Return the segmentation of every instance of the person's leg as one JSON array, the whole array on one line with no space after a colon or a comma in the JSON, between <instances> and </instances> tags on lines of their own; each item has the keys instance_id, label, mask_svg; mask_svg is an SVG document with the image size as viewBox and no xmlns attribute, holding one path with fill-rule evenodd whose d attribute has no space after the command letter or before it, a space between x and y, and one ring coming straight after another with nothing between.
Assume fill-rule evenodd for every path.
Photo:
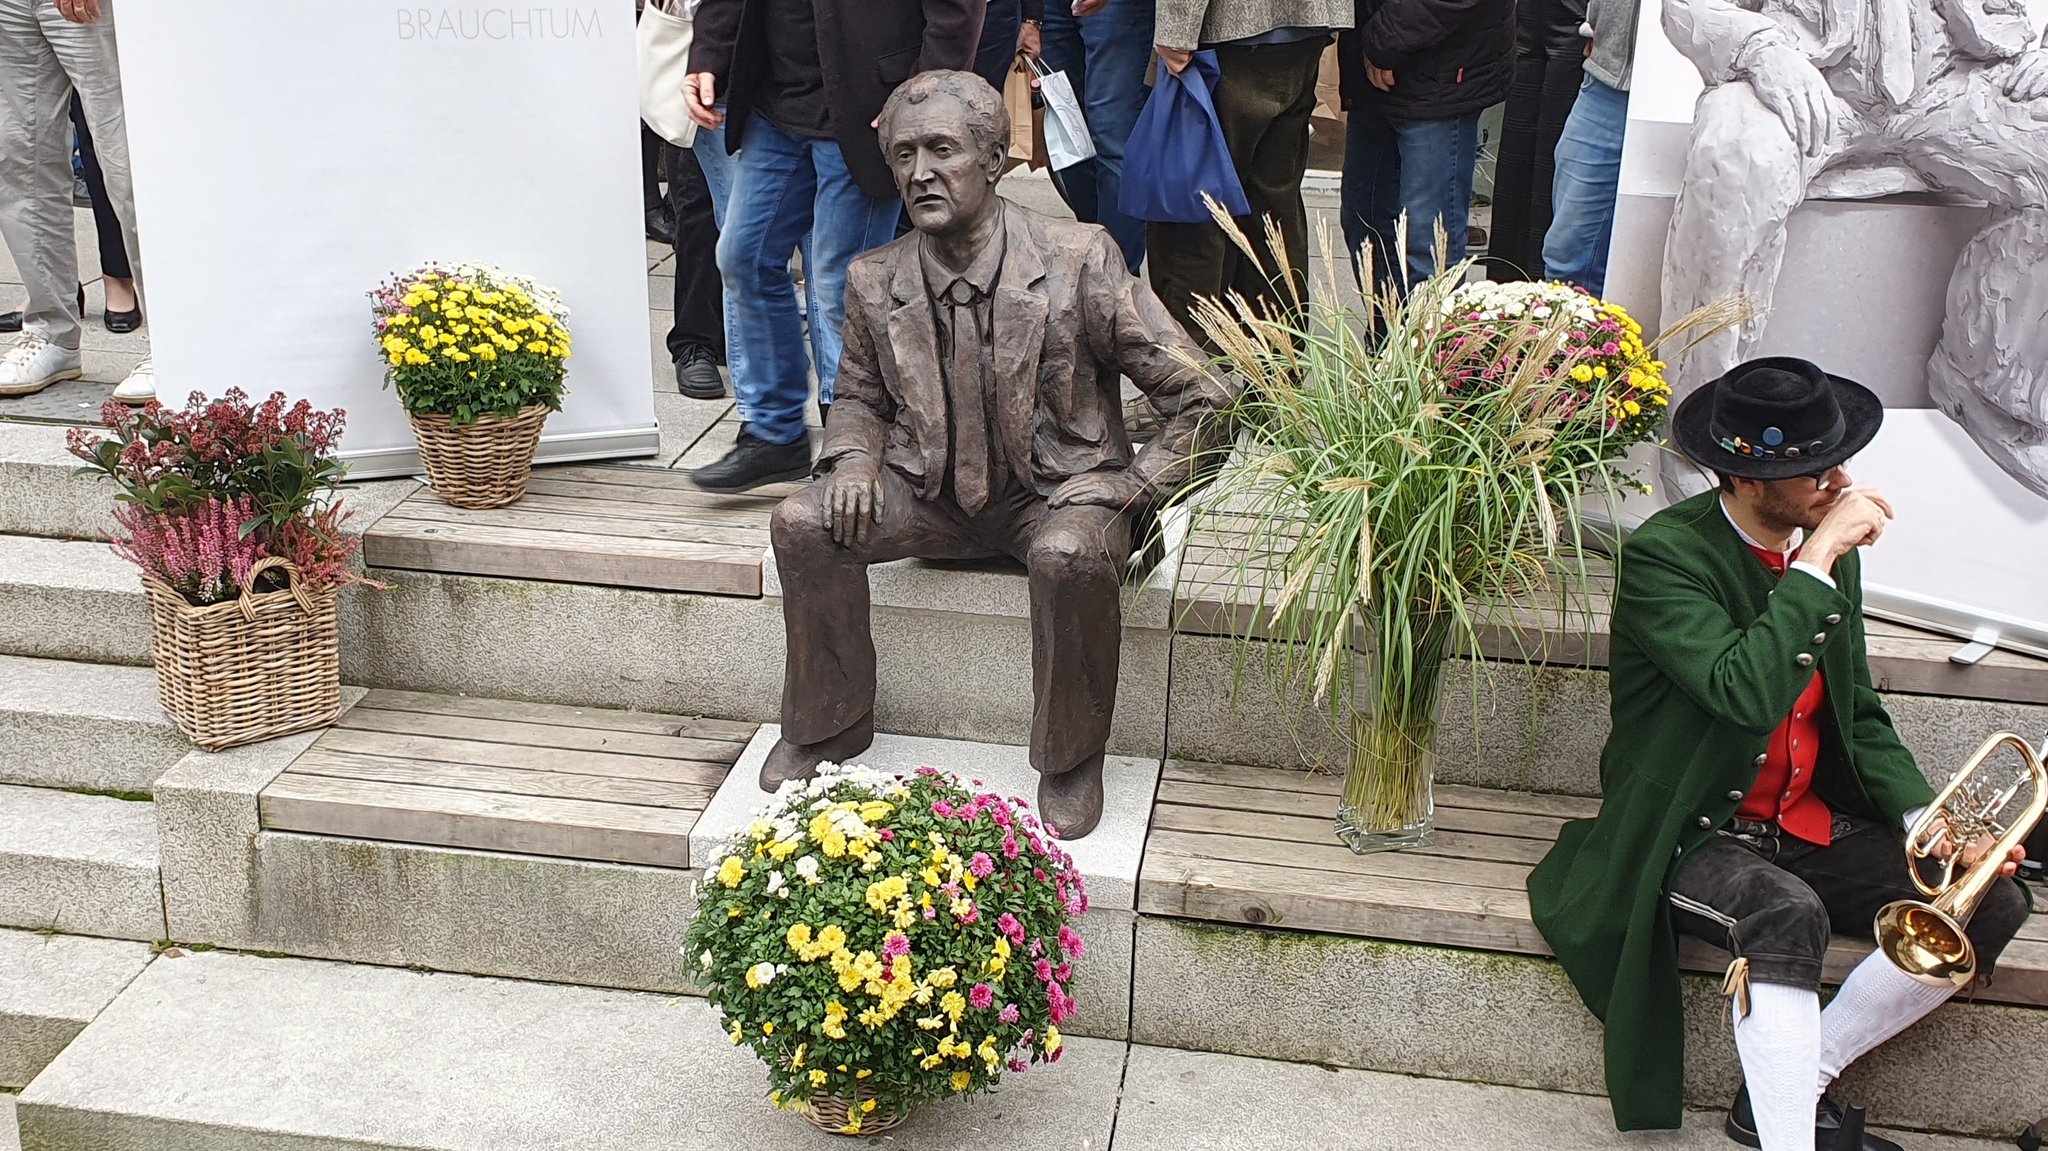
<instances>
[{"instance_id":1,"label":"person's leg","mask_svg":"<svg viewBox=\"0 0 2048 1151\"><path fill-rule=\"evenodd\" d=\"M81 102L74 92L70 105L70 113L82 166L82 177L91 195L101 275L105 281L121 281L119 288L128 298L118 300L110 289L107 298L107 310L124 312L133 309L132 288L128 283L132 274L122 238L122 227L108 200L103 171L100 166Z\"/></svg>"},{"instance_id":2,"label":"person's leg","mask_svg":"<svg viewBox=\"0 0 2048 1151\"><path fill-rule=\"evenodd\" d=\"M24 334L74 352L81 346L82 322L75 299L79 281L70 189L71 130L67 115L72 84L56 48L47 38L48 22L63 22L54 5L36 0L0 0L0 233L19 268L27 295L23 324Z\"/></svg>"},{"instance_id":3,"label":"person's leg","mask_svg":"<svg viewBox=\"0 0 2048 1151\"><path fill-rule=\"evenodd\" d=\"M1465 258L1474 165L1477 152L1478 112L1451 120L1394 120L1401 152L1400 202L1408 216L1407 253L1409 283L1418 282L1441 270L1450 270ZM1436 247L1439 227L1445 240L1440 270Z\"/></svg>"},{"instance_id":4,"label":"person's leg","mask_svg":"<svg viewBox=\"0 0 2048 1151\"><path fill-rule=\"evenodd\" d=\"M992 0L988 4L980 41L972 70L986 81L999 93L1003 91L1017 55L1017 45L1021 24L1021 0Z\"/></svg>"},{"instance_id":5,"label":"person's leg","mask_svg":"<svg viewBox=\"0 0 2048 1151\"><path fill-rule=\"evenodd\" d=\"M723 283L717 268L716 251L719 234L709 186L694 151L666 144L669 208L676 223L673 322L665 340L680 392L693 398L718 398L724 395L724 386L716 364L724 358Z\"/></svg>"},{"instance_id":6,"label":"person's leg","mask_svg":"<svg viewBox=\"0 0 2048 1151\"><path fill-rule=\"evenodd\" d=\"M1344 240L1352 262L1354 277L1370 291L1368 280L1398 288L1402 267L1395 233L1399 209L1401 158L1398 138L1391 122L1370 108L1356 106L1349 112L1340 201L1340 219ZM1366 256L1371 260L1370 276L1364 264Z\"/></svg>"},{"instance_id":7,"label":"person's leg","mask_svg":"<svg viewBox=\"0 0 2048 1151\"><path fill-rule=\"evenodd\" d=\"M1104 8L1079 23L1086 59L1086 88L1075 88L1097 153L1092 164L1095 195L1094 221L1103 225L1115 239L1130 271L1135 275L1146 257L1146 223L1124 214L1119 207L1124 156L1128 141L1150 92L1144 80L1153 51L1155 0L1110 0ZM1060 7L1064 0L1048 0L1048 26L1052 9Z\"/></svg>"},{"instance_id":8,"label":"person's leg","mask_svg":"<svg viewBox=\"0 0 2048 1151\"><path fill-rule=\"evenodd\" d=\"M1603 292L1618 191L1618 182L1627 116L1628 94L1588 76L1563 130L1556 152L1556 176L1552 195L1553 218L1543 245L1544 277L1576 284L1597 296Z\"/></svg>"},{"instance_id":9,"label":"person's leg","mask_svg":"<svg viewBox=\"0 0 2048 1151\"><path fill-rule=\"evenodd\" d=\"M1895 900L1926 898L1912 882L1900 843L1887 827L1837 816L1833 841L1787 865L1820 896L1838 932L1865 935L1878 911ZM1881 953L1873 953L1855 968L1822 1014L1821 1058L1817 1082L1823 1091L1853 1062L1932 1012L1954 994L1955 988L1925 986L1898 969ZM1992 886L1965 928L1975 950L1980 978L1989 978L2000 954L2026 920L2028 905L2016 882L2002 879Z\"/></svg>"},{"instance_id":10,"label":"person's leg","mask_svg":"<svg viewBox=\"0 0 2048 1151\"><path fill-rule=\"evenodd\" d=\"M1088 102L1086 43L1084 37L1084 27L1100 17L1099 13L1084 20L1071 13L1072 0L1047 0L1042 28L1040 61L1049 69L1065 74L1085 112ZM1092 158L1069 168L1051 171L1055 187L1077 219L1083 222L1099 222L1099 198L1096 160Z\"/></svg>"},{"instance_id":11,"label":"person's leg","mask_svg":"<svg viewBox=\"0 0 2048 1151\"><path fill-rule=\"evenodd\" d=\"M1309 147L1309 125L1316 99L1315 87L1325 43L1318 39L1252 49L1254 72L1265 80L1250 93L1266 125L1242 152L1235 140L1231 150L1252 211L1252 217L1239 223L1261 251L1262 268L1241 257L1232 276L1233 288L1251 298L1259 292L1276 308L1307 297L1309 264L1306 213L1301 191ZM1280 279L1281 259L1263 249L1266 219L1278 221L1286 265L1296 285L1291 293Z\"/></svg>"},{"instance_id":12,"label":"person's leg","mask_svg":"<svg viewBox=\"0 0 2048 1151\"><path fill-rule=\"evenodd\" d=\"M1490 243L1486 262L1491 280L1502 281L1524 279L1530 273L1532 261L1524 239L1529 233L1543 89L1548 73L1545 46L1547 27L1564 9L1559 0L1522 0L1516 5L1512 67L1494 170Z\"/></svg>"},{"instance_id":13,"label":"person's leg","mask_svg":"<svg viewBox=\"0 0 2048 1151\"><path fill-rule=\"evenodd\" d=\"M1739 1098L1729 1117L1730 1129L1758 1139L1766 1151L1814 1151L1820 1038L1818 989L1830 934L1828 913L1819 896L1797 876L1772 862L1783 850L1774 836L1751 842L1720 833L1690 852L1676 865L1668 887L1674 927L1734 954L1726 982L1738 1054L1744 1071L1747 1115Z\"/></svg>"},{"instance_id":14,"label":"person's leg","mask_svg":"<svg viewBox=\"0 0 2048 1151\"><path fill-rule=\"evenodd\" d=\"M855 256L893 240L903 207L898 199L869 197L855 182L836 141L815 141L810 145L817 178L816 199L809 245L804 252L804 274L811 318L811 335L820 404L830 405L843 345L842 330L845 320L845 288L848 267Z\"/></svg>"},{"instance_id":15,"label":"person's leg","mask_svg":"<svg viewBox=\"0 0 2048 1151\"><path fill-rule=\"evenodd\" d=\"M755 438L778 446L806 439L805 406L809 396L809 368L788 260L800 237L810 229L817 186L811 143L786 134L764 118L754 117L748 125L717 250L719 270L732 300L726 319L729 340L743 351L743 360L729 365L741 418Z\"/></svg>"}]
</instances>

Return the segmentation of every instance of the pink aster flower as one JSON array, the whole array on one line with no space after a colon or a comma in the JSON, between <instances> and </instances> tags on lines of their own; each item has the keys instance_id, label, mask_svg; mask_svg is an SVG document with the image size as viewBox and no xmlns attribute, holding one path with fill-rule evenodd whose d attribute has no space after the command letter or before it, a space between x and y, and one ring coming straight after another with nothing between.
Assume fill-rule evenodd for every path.
<instances>
[{"instance_id":1,"label":"pink aster flower","mask_svg":"<svg viewBox=\"0 0 2048 1151\"><path fill-rule=\"evenodd\" d=\"M907 937L899 933L895 933L888 936L883 943L881 954L884 959L891 960L910 953L911 945Z\"/></svg>"},{"instance_id":2,"label":"pink aster flower","mask_svg":"<svg viewBox=\"0 0 2048 1151\"><path fill-rule=\"evenodd\" d=\"M960 923L970 925L978 922L980 918L980 910L978 906L970 902L964 912L955 916Z\"/></svg>"},{"instance_id":3,"label":"pink aster flower","mask_svg":"<svg viewBox=\"0 0 2048 1151\"><path fill-rule=\"evenodd\" d=\"M896 835L892 829L884 828L879 830L878 835L884 841L893 841Z\"/></svg>"},{"instance_id":4,"label":"pink aster flower","mask_svg":"<svg viewBox=\"0 0 2048 1151\"><path fill-rule=\"evenodd\" d=\"M1020 855L1021 849L1014 835L1006 833L1002 846L1002 853L1006 859L1014 860Z\"/></svg>"},{"instance_id":5,"label":"pink aster flower","mask_svg":"<svg viewBox=\"0 0 2048 1151\"><path fill-rule=\"evenodd\" d=\"M971 989L969 995L969 1002L974 1008L983 1009L992 1005L994 996L993 990L987 983L977 983Z\"/></svg>"},{"instance_id":6,"label":"pink aster flower","mask_svg":"<svg viewBox=\"0 0 2048 1151\"><path fill-rule=\"evenodd\" d=\"M929 906L925 906L922 912L923 918L928 921L936 919L937 915L936 908Z\"/></svg>"},{"instance_id":7,"label":"pink aster flower","mask_svg":"<svg viewBox=\"0 0 2048 1151\"><path fill-rule=\"evenodd\" d=\"M1009 1070L1013 1072L1025 1072L1028 1068L1028 1063L1020 1059L1013 1059L1008 1061L1006 1065Z\"/></svg>"},{"instance_id":8,"label":"pink aster flower","mask_svg":"<svg viewBox=\"0 0 2048 1151\"><path fill-rule=\"evenodd\" d=\"M1077 958L1082 955L1084 948L1084 943L1077 933L1070 926L1062 925L1058 932L1058 942L1061 950L1071 957Z\"/></svg>"},{"instance_id":9,"label":"pink aster flower","mask_svg":"<svg viewBox=\"0 0 2048 1151\"><path fill-rule=\"evenodd\" d=\"M994 869L993 861L985 852L976 851L970 858L968 865L968 872L977 878L986 878L993 873Z\"/></svg>"},{"instance_id":10,"label":"pink aster flower","mask_svg":"<svg viewBox=\"0 0 2048 1151\"><path fill-rule=\"evenodd\" d=\"M1026 933L1024 928L1012 913L1004 912L997 918L996 925L1001 933L1008 938L1013 946L1022 945Z\"/></svg>"},{"instance_id":11,"label":"pink aster flower","mask_svg":"<svg viewBox=\"0 0 2048 1151\"><path fill-rule=\"evenodd\" d=\"M953 809L949 802L942 799L934 801L931 805L931 811L936 815L942 818L952 817Z\"/></svg>"},{"instance_id":12,"label":"pink aster flower","mask_svg":"<svg viewBox=\"0 0 2048 1151\"><path fill-rule=\"evenodd\" d=\"M994 823L1007 829L1012 823L1012 818L1006 806L998 803L990 805L990 817Z\"/></svg>"},{"instance_id":13,"label":"pink aster flower","mask_svg":"<svg viewBox=\"0 0 2048 1151\"><path fill-rule=\"evenodd\" d=\"M1055 968L1055 977L1058 982L1063 983L1070 981L1071 977L1071 968L1070 964L1062 963Z\"/></svg>"},{"instance_id":14,"label":"pink aster flower","mask_svg":"<svg viewBox=\"0 0 2048 1151\"><path fill-rule=\"evenodd\" d=\"M1053 967L1049 960L1040 957L1034 963L1033 967L1036 977L1042 982L1049 983L1053 977Z\"/></svg>"},{"instance_id":15,"label":"pink aster flower","mask_svg":"<svg viewBox=\"0 0 2048 1151\"><path fill-rule=\"evenodd\" d=\"M929 766L921 766L915 769L915 774L921 776L936 776L941 773L935 767Z\"/></svg>"},{"instance_id":16,"label":"pink aster flower","mask_svg":"<svg viewBox=\"0 0 2048 1151\"><path fill-rule=\"evenodd\" d=\"M1001 1023L1008 1024L1014 1024L1020 1017L1020 1010L1016 1004L1012 1003L1004 1006L998 1013L998 1018Z\"/></svg>"}]
</instances>

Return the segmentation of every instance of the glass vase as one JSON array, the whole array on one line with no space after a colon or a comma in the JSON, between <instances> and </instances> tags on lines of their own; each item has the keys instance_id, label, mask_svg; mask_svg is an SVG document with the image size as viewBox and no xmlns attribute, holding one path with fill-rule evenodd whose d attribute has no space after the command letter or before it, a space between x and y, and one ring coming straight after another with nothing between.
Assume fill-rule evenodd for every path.
<instances>
[{"instance_id":1,"label":"glass vase","mask_svg":"<svg viewBox=\"0 0 2048 1151\"><path fill-rule=\"evenodd\" d=\"M1421 615L1411 619L1407 637L1415 644L1406 660L1382 662L1369 706L1352 711L1349 757L1336 824L1337 837L1359 854L1424 846L1434 839L1433 774L1435 741L1441 697L1439 688L1450 625L1442 615Z\"/></svg>"}]
</instances>

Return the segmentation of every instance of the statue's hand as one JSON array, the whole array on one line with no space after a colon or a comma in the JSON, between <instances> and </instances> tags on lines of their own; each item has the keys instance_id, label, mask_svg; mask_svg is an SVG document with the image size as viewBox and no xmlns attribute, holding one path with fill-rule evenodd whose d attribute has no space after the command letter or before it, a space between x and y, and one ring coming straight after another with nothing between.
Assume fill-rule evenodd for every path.
<instances>
[{"instance_id":1,"label":"statue's hand","mask_svg":"<svg viewBox=\"0 0 2048 1151\"><path fill-rule=\"evenodd\" d=\"M1049 507L1056 509L1072 505L1090 505L1124 509L1135 503L1144 494L1145 486L1141 480L1126 470L1088 472L1070 478L1057 489L1049 500Z\"/></svg>"},{"instance_id":2,"label":"statue's hand","mask_svg":"<svg viewBox=\"0 0 2048 1151\"><path fill-rule=\"evenodd\" d=\"M1749 70L1750 83L1759 100L1781 119L1801 153L1813 158L1822 154L1836 132L1841 106L1819 69L1796 49L1785 45L1771 45L1758 52Z\"/></svg>"},{"instance_id":3,"label":"statue's hand","mask_svg":"<svg viewBox=\"0 0 2048 1151\"><path fill-rule=\"evenodd\" d=\"M843 459L835 465L824 482L830 535L841 546L850 546L866 540L885 501L878 463L866 456L858 455Z\"/></svg>"},{"instance_id":4,"label":"statue's hand","mask_svg":"<svg viewBox=\"0 0 2048 1151\"><path fill-rule=\"evenodd\" d=\"M2036 47L2019 56L2006 79L2005 92L2013 101L2023 103L2048 97L2048 48Z\"/></svg>"}]
</instances>

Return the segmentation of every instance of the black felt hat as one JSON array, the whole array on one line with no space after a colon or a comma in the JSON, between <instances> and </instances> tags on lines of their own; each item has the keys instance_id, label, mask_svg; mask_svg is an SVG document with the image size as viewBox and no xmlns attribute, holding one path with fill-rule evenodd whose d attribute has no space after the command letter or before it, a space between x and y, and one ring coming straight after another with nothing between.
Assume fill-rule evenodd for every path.
<instances>
[{"instance_id":1,"label":"black felt hat","mask_svg":"<svg viewBox=\"0 0 2048 1151\"><path fill-rule=\"evenodd\" d=\"M1882 424L1882 402L1873 392L1856 382L1824 372L1811 362L1791 357L1770 357L1746 361L1688 396L1672 415L1672 440L1684 454L1703 467L1725 475L1760 480L1773 480L1820 474L1848 460L1870 442Z\"/></svg>"}]
</instances>

